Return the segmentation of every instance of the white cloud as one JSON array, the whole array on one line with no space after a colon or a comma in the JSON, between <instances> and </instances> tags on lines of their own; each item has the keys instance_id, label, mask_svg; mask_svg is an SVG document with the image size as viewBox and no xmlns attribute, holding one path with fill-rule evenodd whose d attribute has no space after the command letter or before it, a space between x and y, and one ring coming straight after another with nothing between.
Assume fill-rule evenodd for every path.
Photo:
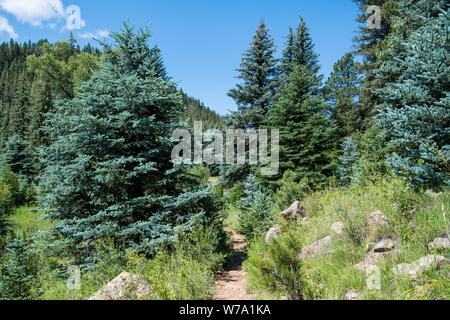
<instances>
[{"instance_id":1,"label":"white cloud","mask_svg":"<svg viewBox=\"0 0 450 320\"><path fill-rule=\"evenodd\" d=\"M99 36L104 38L109 36L110 32L108 30L104 29L105 30L100 30L97 32L98 36Z\"/></svg>"},{"instance_id":2,"label":"white cloud","mask_svg":"<svg viewBox=\"0 0 450 320\"><path fill-rule=\"evenodd\" d=\"M80 37L85 39L100 38L104 38L108 37L110 33L108 30L104 29L105 30L100 30L95 33L89 32L82 33L78 35Z\"/></svg>"},{"instance_id":3,"label":"white cloud","mask_svg":"<svg viewBox=\"0 0 450 320\"><path fill-rule=\"evenodd\" d=\"M28 23L34 26L42 26L44 21L63 18L66 16L65 10L61 0L0 0L0 8L16 17L21 23Z\"/></svg>"},{"instance_id":4,"label":"white cloud","mask_svg":"<svg viewBox=\"0 0 450 320\"><path fill-rule=\"evenodd\" d=\"M2 16L0 16L0 35L3 31L4 32L8 33L11 38L17 38L18 36L13 27L11 26L6 18Z\"/></svg>"}]
</instances>

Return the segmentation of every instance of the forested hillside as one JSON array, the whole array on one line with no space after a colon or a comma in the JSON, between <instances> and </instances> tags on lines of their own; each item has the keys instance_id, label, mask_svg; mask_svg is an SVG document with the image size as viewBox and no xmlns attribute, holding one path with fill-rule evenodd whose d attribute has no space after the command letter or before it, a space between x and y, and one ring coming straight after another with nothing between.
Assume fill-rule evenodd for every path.
<instances>
[{"instance_id":1,"label":"forested hillside","mask_svg":"<svg viewBox=\"0 0 450 320\"><path fill-rule=\"evenodd\" d=\"M236 84L227 92L237 109L223 117L183 91L166 71L163 54L147 29L138 29L127 23L106 42L81 48L74 38L52 44L47 41L20 43L12 41L0 45L0 299L210 299L214 297L273 299L448 299L450 295L449 256L450 116L449 8L446 0L353 0L359 9L353 49L337 59L328 78L321 73L320 57L307 22L300 13L296 26L287 26L283 47L277 49L268 24L261 20L236 71ZM276 174L264 175L262 166L247 161L256 151L246 151L245 163L198 163L198 153L189 154L189 161L175 162L173 155L178 142L193 148L207 141L206 137L187 142L172 135L178 128L193 132L194 121L202 121L203 129L241 129L242 133L279 129L279 167ZM381 29L367 27L367 5L379 5L381 12ZM240 143L234 141L225 147L234 154ZM81 282L75 290L71 281L76 277ZM225 145L216 134L214 143ZM251 145L250 137L240 145Z\"/></svg>"}]
</instances>

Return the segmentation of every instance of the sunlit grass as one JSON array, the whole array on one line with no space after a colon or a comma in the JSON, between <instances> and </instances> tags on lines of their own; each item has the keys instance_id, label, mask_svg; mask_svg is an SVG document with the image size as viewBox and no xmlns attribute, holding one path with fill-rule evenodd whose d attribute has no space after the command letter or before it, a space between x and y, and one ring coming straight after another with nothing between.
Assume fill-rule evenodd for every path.
<instances>
[{"instance_id":1,"label":"sunlit grass","mask_svg":"<svg viewBox=\"0 0 450 320\"><path fill-rule=\"evenodd\" d=\"M48 231L52 224L48 221L42 219L43 213L38 211L35 207L20 207L15 209L14 213L10 217L11 221L14 225L14 231L16 235L24 234L28 234L28 235L37 231Z\"/></svg>"}]
</instances>

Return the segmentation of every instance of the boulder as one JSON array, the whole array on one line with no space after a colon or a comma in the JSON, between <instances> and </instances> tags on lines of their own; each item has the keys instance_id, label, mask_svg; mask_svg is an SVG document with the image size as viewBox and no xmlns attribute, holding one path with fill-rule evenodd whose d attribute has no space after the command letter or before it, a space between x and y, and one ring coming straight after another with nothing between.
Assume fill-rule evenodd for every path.
<instances>
[{"instance_id":1,"label":"boulder","mask_svg":"<svg viewBox=\"0 0 450 320\"><path fill-rule=\"evenodd\" d=\"M358 270L368 272L369 269L373 266L374 266L383 259L385 258L386 254L387 253L379 253L371 251L372 252L367 253L363 261L357 264L356 267Z\"/></svg>"},{"instance_id":2,"label":"boulder","mask_svg":"<svg viewBox=\"0 0 450 320\"><path fill-rule=\"evenodd\" d=\"M365 255L364 260L356 265L356 268L361 271L365 271L367 273L370 268L388 256L392 258L397 259L398 252L398 248L395 250L391 250L395 247L401 247L397 244L391 239L384 239L374 245L372 250L371 250ZM366 248L369 248L373 246L370 242Z\"/></svg>"},{"instance_id":3,"label":"boulder","mask_svg":"<svg viewBox=\"0 0 450 320\"><path fill-rule=\"evenodd\" d=\"M443 265L450 263L450 260L442 256L434 255L429 255L424 257L423 257L416 261L410 264L404 263L399 264L392 270L395 275L400 276L407 276L415 278L420 274L432 268L441 269Z\"/></svg>"},{"instance_id":4,"label":"boulder","mask_svg":"<svg viewBox=\"0 0 450 320\"><path fill-rule=\"evenodd\" d=\"M450 247L450 241L448 237L437 237L439 238L435 238L432 242L428 244L428 248L430 251L433 250L449 249Z\"/></svg>"},{"instance_id":5,"label":"boulder","mask_svg":"<svg viewBox=\"0 0 450 320\"><path fill-rule=\"evenodd\" d=\"M380 211L377 211L370 214L366 222L366 228L370 237L375 236L381 228L388 225L388 219L384 213Z\"/></svg>"},{"instance_id":6,"label":"boulder","mask_svg":"<svg viewBox=\"0 0 450 320\"><path fill-rule=\"evenodd\" d=\"M277 237L280 234L281 230L280 226L277 224L268 231L266 235L265 240L266 244L270 244L270 243L272 239Z\"/></svg>"},{"instance_id":7,"label":"boulder","mask_svg":"<svg viewBox=\"0 0 450 320\"><path fill-rule=\"evenodd\" d=\"M336 222L332 224L331 229L334 233L340 236L343 234L344 226L345 226L343 222Z\"/></svg>"},{"instance_id":8,"label":"boulder","mask_svg":"<svg viewBox=\"0 0 450 320\"><path fill-rule=\"evenodd\" d=\"M299 256L300 259L304 259L316 256L323 254L328 253L332 242L332 240L330 236L328 236L302 249Z\"/></svg>"},{"instance_id":9,"label":"boulder","mask_svg":"<svg viewBox=\"0 0 450 320\"><path fill-rule=\"evenodd\" d=\"M151 294L151 290L149 285L142 277L125 272L124 272L109 282L102 288L91 296L88 300L137 300L142 298Z\"/></svg>"},{"instance_id":10,"label":"boulder","mask_svg":"<svg viewBox=\"0 0 450 320\"><path fill-rule=\"evenodd\" d=\"M373 249L373 252L377 253L389 251L393 249L395 245L393 240L388 238L389 239L386 239L382 240L375 245Z\"/></svg>"},{"instance_id":11,"label":"boulder","mask_svg":"<svg viewBox=\"0 0 450 320\"><path fill-rule=\"evenodd\" d=\"M306 217L306 212L305 210L299 201L295 201L288 209L284 210L281 214L285 219L289 219L304 218Z\"/></svg>"},{"instance_id":12,"label":"boulder","mask_svg":"<svg viewBox=\"0 0 450 320\"><path fill-rule=\"evenodd\" d=\"M360 300L361 298L362 292L361 292L357 290L350 290L345 293L344 301L345 300Z\"/></svg>"}]
</instances>

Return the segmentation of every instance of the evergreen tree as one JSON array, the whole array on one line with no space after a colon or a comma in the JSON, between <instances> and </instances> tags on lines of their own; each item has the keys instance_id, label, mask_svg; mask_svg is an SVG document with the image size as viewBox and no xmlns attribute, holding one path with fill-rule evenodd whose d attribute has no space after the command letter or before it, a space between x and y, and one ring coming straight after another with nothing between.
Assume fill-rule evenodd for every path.
<instances>
[{"instance_id":1,"label":"evergreen tree","mask_svg":"<svg viewBox=\"0 0 450 320\"><path fill-rule=\"evenodd\" d=\"M339 158L339 165L337 169L337 175L341 183L345 185L349 184L352 182L359 182L358 176L360 171L356 164L359 159L359 154L357 146L353 141L352 137L347 137L344 141L341 146L342 150L342 154Z\"/></svg>"},{"instance_id":2,"label":"evergreen tree","mask_svg":"<svg viewBox=\"0 0 450 320\"><path fill-rule=\"evenodd\" d=\"M12 228L12 224L9 219L9 215L11 214L13 208L14 202L12 198L12 194L10 190L10 187L0 175L0 257L2 256L3 250L7 242L7 236L13 233Z\"/></svg>"},{"instance_id":3,"label":"evergreen tree","mask_svg":"<svg viewBox=\"0 0 450 320\"><path fill-rule=\"evenodd\" d=\"M356 53L363 57L363 61L361 67L361 71L364 75L361 91L360 105L361 109L364 127L367 128L373 124L372 118L376 113L376 105L380 103L375 94L375 90L381 87L383 83L376 79L375 72L384 61L383 54L386 48L385 40L391 32L393 19L398 15L397 9L399 0L352 0L357 4L359 11L356 21L360 23L358 35L354 39L356 47ZM381 13L381 29L369 29L367 24L370 14L366 12L369 5L375 5L380 7Z\"/></svg>"},{"instance_id":4,"label":"evergreen tree","mask_svg":"<svg viewBox=\"0 0 450 320\"><path fill-rule=\"evenodd\" d=\"M182 96L183 101L183 105L186 106L186 110L181 114L180 120L184 120L189 124L192 129L195 121L202 121L203 128L222 128L224 125L224 121L222 117L218 114L209 108L204 105L200 100L194 98L187 95L181 90L180 92Z\"/></svg>"},{"instance_id":5,"label":"evergreen tree","mask_svg":"<svg viewBox=\"0 0 450 320\"><path fill-rule=\"evenodd\" d=\"M30 144L30 147L33 149L42 145L49 145L49 140L48 136L43 132L41 128L45 119L43 115L53 111L53 97L51 87L48 82L40 81L35 81L32 86L30 97L30 109L28 113L30 121L28 127L26 135Z\"/></svg>"},{"instance_id":6,"label":"evergreen tree","mask_svg":"<svg viewBox=\"0 0 450 320\"><path fill-rule=\"evenodd\" d=\"M284 81L288 81L288 76L292 73L296 65L304 66L308 72L310 77L312 78L311 89L314 93L318 93L318 90L322 82L322 77L319 73L320 66L319 63L319 55L315 52L314 47L310 33L301 15L299 18L299 23L295 33L293 32L292 28L289 29L289 33L281 61L281 69L284 77Z\"/></svg>"},{"instance_id":7,"label":"evergreen tree","mask_svg":"<svg viewBox=\"0 0 450 320\"><path fill-rule=\"evenodd\" d=\"M183 126L176 121L182 111L181 98L174 83L158 76L160 67L153 56L154 52L148 47L149 29L134 34L131 27L126 23L122 33L112 33L116 46L104 44L105 61L102 70L96 71L90 80L81 86L76 99L57 102L55 113L50 114L45 130L51 137L52 145L42 148L41 154L46 168L41 178L40 187L42 191L41 208L49 213L48 217L56 222L51 231L55 237L55 246L65 245L68 249L61 253L81 257L92 257L93 253L90 244L93 240L112 237L116 244L140 252L153 253L163 245L171 244L175 239L176 231L187 232L194 222L210 223L220 207L217 199L207 190L182 190L185 168L181 166L174 166L171 161L171 154L174 144L171 138L172 130Z\"/></svg>"},{"instance_id":8,"label":"evergreen tree","mask_svg":"<svg viewBox=\"0 0 450 320\"><path fill-rule=\"evenodd\" d=\"M269 125L280 130L280 171L278 175L272 178L280 178L286 170L290 169L295 172L299 180L307 178L314 188L319 188L333 172L333 152L336 148L336 125L324 114L327 107L322 98L311 93L311 88L315 80L304 66L296 66L289 77L287 86L283 88L280 99L270 110Z\"/></svg>"},{"instance_id":9,"label":"evergreen tree","mask_svg":"<svg viewBox=\"0 0 450 320\"><path fill-rule=\"evenodd\" d=\"M29 300L34 298L32 290L37 284L37 267L33 260L35 260L29 249L29 242L22 240L13 240L9 242L5 255L4 260L0 267L0 300Z\"/></svg>"},{"instance_id":10,"label":"evergreen tree","mask_svg":"<svg viewBox=\"0 0 450 320\"><path fill-rule=\"evenodd\" d=\"M341 137L348 137L357 130L361 128L361 113L359 109L358 101L360 92L359 83L360 78L358 73L359 63L354 61L352 53L346 53L334 66L333 71L327 81L323 90L323 94L331 105L330 111L332 119L334 119L338 127L339 133Z\"/></svg>"},{"instance_id":11,"label":"evergreen tree","mask_svg":"<svg viewBox=\"0 0 450 320\"><path fill-rule=\"evenodd\" d=\"M17 84L12 106L9 111L9 115L8 132L9 136L17 134L22 138L26 138L25 135L27 129L28 123L28 112L30 103L29 96L29 81L27 81L25 74L22 74Z\"/></svg>"},{"instance_id":12,"label":"evergreen tree","mask_svg":"<svg viewBox=\"0 0 450 320\"><path fill-rule=\"evenodd\" d=\"M449 41L448 37L449 19L447 4L433 1L419 1L417 6L410 7L405 5L400 7L405 11L405 16L415 16L422 19L422 26L412 33L402 42L406 55L405 59L399 61L396 57L384 64L379 72L384 80L389 71L396 75L393 82L387 82L384 87L377 92L382 103L379 107L379 113L377 117L377 123L389 136L390 143L394 145L397 152L388 158L388 162L393 168L396 174L406 177L411 184L416 187L423 186L437 188L444 184L450 184L449 177L450 169L448 163L450 155L450 120L448 107L450 103L449 90L450 86L449 77L450 72L449 61ZM435 10L424 12L418 9L428 6L433 6ZM441 10L440 14L434 18L434 12ZM409 4L410 0L404 0L401 4Z\"/></svg>"},{"instance_id":13,"label":"evergreen tree","mask_svg":"<svg viewBox=\"0 0 450 320\"><path fill-rule=\"evenodd\" d=\"M23 176L27 178L31 178L32 174L32 160L31 156L29 152L29 144L22 138L17 134L15 134L10 137L6 143L3 151L2 160L5 165L11 169L13 173Z\"/></svg>"},{"instance_id":14,"label":"evergreen tree","mask_svg":"<svg viewBox=\"0 0 450 320\"><path fill-rule=\"evenodd\" d=\"M254 175L250 174L247 178L244 188L244 198L239 201L238 208L240 211L237 218L238 220L238 232L242 233L249 241L255 238L255 237L263 235L275 223L275 214L274 216L275 205L270 196L263 192L262 187L256 180Z\"/></svg>"},{"instance_id":15,"label":"evergreen tree","mask_svg":"<svg viewBox=\"0 0 450 320\"><path fill-rule=\"evenodd\" d=\"M237 70L240 74L237 78L242 80L243 84L238 84L235 88L229 91L228 95L233 98L239 110L233 113L232 121L236 127L258 129L263 122L267 114L268 110L274 103L279 71L278 70L277 61L273 56L275 51L273 41L264 22L261 22L258 28L251 44L251 48L244 53L241 66Z\"/></svg>"}]
</instances>

